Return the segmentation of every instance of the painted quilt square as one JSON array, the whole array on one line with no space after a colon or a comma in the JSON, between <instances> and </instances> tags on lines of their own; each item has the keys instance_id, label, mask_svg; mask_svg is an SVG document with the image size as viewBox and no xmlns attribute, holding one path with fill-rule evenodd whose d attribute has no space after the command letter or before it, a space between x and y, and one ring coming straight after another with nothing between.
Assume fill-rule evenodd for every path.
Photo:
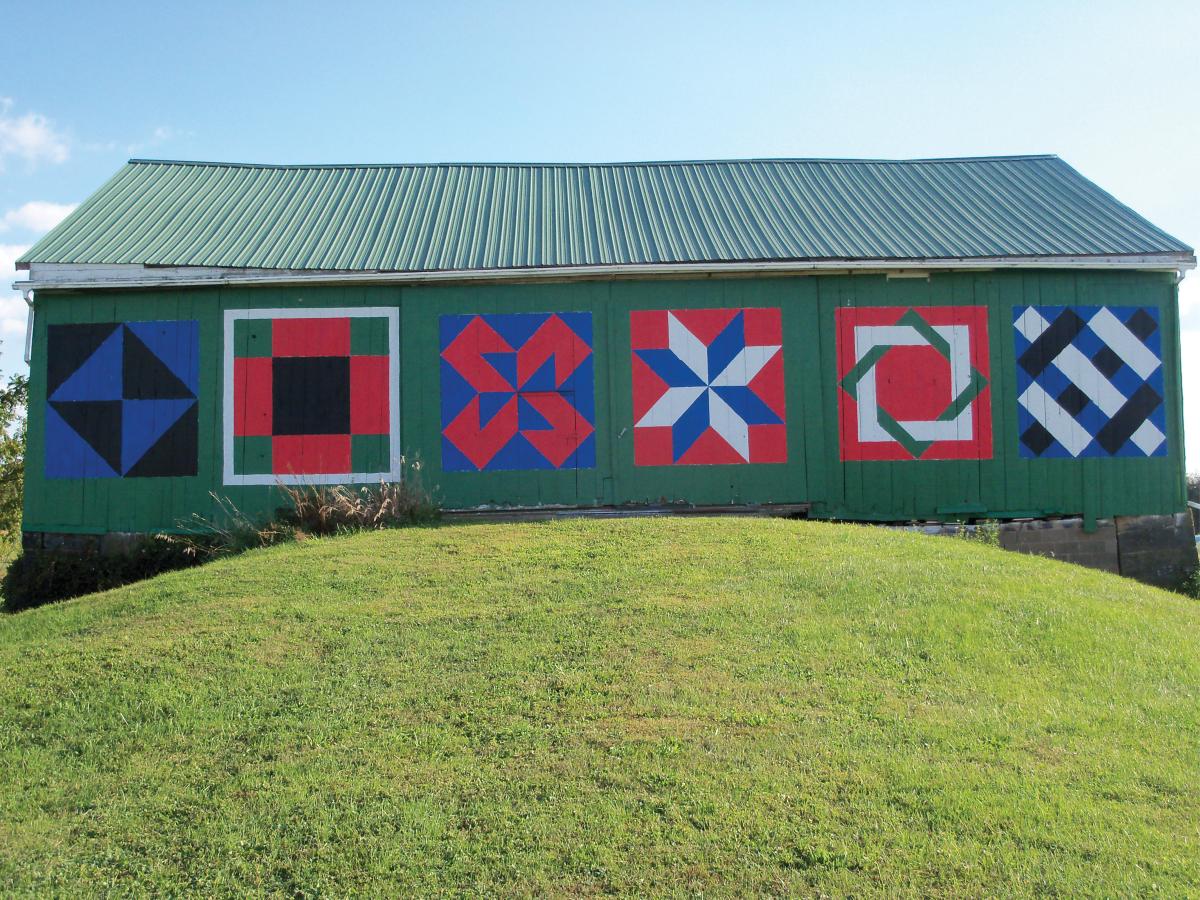
<instances>
[{"instance_id":1,"label":"painted quilt square","mask_svg":"<svg viewBox=\"0 0 1200 900\"><path fill-rule=\"evenodd\" d=\"M1141 457L1166 456L1168 448L1159 310L1153 307L1121 306L1024 306L1013 309L1017 383L1019 450L1024 458Z\"/></svg>"},{"instance_id":2,"label":"painted quilt square","mask_svg":"<svg viewBox=\"0 0 1200 900\"><path fill-rule=\"evenodd\" d=\"M171 477L196 475L198 458L199 325L195 320L53 325L48 327L45 477L50 478Z\"/></svg>"},{"instance_id":3,"label":"painted quilt square","mask_svg":"<svg viewBox=\"0 0 1200 900\"><path fill-rule=\"evenodd\" d=\"M633 311L630 318L635 464L641 466L779 463L787 460L781 313L778 308L738 308L730 309L658 310Z\"/></svg>"},{"instance_id":4,"label":"painted quilt square","mask_svg":"<svg viewBox=\"0 0 1200 900\"><path fill-rule=\"evenodd\" d=\"M445 471L482 471L592 468L596 465L593 338L591 313L584 312L449 315L440 316L442 465Z\"/></svg>"},{"instance_id":5,"label":"painted quilt square","mask_svg":"<svg viewBox=\"0 0 1200 900\"><path fill-rule=\"evenodd\" d=\"M399 478L399 427L396 396L398 312L393 307L319 310L244 310L226 312L226 372L231 381L226 412L226 484L302 483L332 483Z\"/></svg>"},{"instance_id":6,"label":"painted quilt square","mask_svg":"<svg viewBox=\"0 0 1200 900\"><path fill-rule=\"evenodd\" d=\"M841 458L848 461L886 460L989 459L992 455L988 336L986 306L951 306L947 307L848 307L836 309L839 423Z\"/></svg>"}]
</instances>

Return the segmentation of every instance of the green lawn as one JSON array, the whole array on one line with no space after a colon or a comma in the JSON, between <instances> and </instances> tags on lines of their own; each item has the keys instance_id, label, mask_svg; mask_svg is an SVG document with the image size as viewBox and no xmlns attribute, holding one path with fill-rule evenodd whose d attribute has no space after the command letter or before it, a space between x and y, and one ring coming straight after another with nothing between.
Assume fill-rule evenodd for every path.
<instances>
[{"instance_id":1,"label":"green lawn","mask_svg":"<svg viewBox=\"0 0 1200 900\"><path fill-rule=\"evenodd\" d=\"M665 518L449 527L375 533L271 548L97 596L0 618L0 894L161 893L320 895L422 893L800 895L1194 895L1200 891L1200 603L1099 573L959 541L865 528L778 520Z\"/></svg>"}]
</instances>

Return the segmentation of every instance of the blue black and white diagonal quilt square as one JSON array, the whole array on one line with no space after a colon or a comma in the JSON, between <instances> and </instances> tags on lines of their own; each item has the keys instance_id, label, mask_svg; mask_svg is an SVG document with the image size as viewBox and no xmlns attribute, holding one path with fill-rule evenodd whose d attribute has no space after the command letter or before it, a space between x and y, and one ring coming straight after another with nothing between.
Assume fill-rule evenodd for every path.
<instances>
[{"instance_id":1,"label":"blue black and white diagonal quilt square","mask_svg":"<svg viewBox=\"0 0 1200 900\"><path fill-rule=\"evenodd\" d=\"M1166 418L1159 309L1152 307L1121 306L1021 306L1014 309L1019 444L1022 458L1158 457L1167 455Z\"/></svg>"}]
</instances>

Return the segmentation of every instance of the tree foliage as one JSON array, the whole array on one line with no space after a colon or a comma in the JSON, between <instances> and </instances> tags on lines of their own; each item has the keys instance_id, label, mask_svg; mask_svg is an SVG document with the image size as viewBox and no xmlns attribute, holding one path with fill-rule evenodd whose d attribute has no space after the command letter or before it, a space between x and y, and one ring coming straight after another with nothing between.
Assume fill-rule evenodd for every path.
<instances>
[{"instance_id":1,"label":"tree foliage","mask_svg":"<svg viewBox=\"0 0 1200 900\"><path fill-rule=\"evenodd\" d=\"M0 391L0 537L9 538L19 537L21 526L24 473L24 459L26 443L26 413L28 394L28 379L23 374L11 375L8 382Z\"/></svg>"}]
</instances>

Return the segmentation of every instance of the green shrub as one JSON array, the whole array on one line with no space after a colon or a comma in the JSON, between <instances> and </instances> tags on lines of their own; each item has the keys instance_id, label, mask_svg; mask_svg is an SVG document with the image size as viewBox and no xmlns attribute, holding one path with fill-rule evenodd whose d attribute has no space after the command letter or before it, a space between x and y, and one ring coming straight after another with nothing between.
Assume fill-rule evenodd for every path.
<instances>
[{"instance_id":1,"label":"green shrub","mask_svg":"<svg viewBox=\"0 0 1200 900\"><path fill-rule=\"evenodd\" d=\"M1200 599L1200 567L1192 571L1184 580L1179 588L1179 592L1189 597L1196 599Z\"/></svg>"}]
</instances>

